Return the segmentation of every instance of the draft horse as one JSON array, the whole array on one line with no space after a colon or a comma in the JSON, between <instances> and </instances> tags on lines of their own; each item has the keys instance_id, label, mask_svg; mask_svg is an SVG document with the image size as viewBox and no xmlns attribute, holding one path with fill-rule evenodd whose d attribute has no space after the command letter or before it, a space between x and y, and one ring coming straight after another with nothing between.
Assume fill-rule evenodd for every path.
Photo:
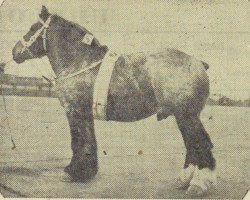
<instances>
[{"instance_id":1,"label":"draft horse","mask_svg":"<svg viewBox=\"0 0 250 200\"><path fill-rule=\"evenodd\" d=\"M206 71L209 65L175 49L168 48L153 52L145 52L120 55L115 64L109 87L107 113L108 120L130 122L143 119L156 114L158 120L166 119L169 115L174 115L183 138L186 149L186 157L184 166L177 180L178 187L187 189L187 194L202 195L216 183L215 169L216 163L212 153L213 144L200 119L200 115L209 94L209 81ZM101 45L97 39L86 29L55 14L51 14L44 5L40 14L40 21L32 25L29 31L13 48L13 59L19 64L26 60L47 56L56 75L55 87L61 104L65 109L71 132L71 146L73 154L71 161L64 171L69 174L73 181L85 181L94 177L98 170L97 145L94 130L94 121L92 108L94 84L101 64L89 68L93 63L101 61L108 52L108 47ZM71 78L64 78L82 69L86 71ZM92 36L88 42L84 41L87 34Z\"/></svg>"}]
</instances>

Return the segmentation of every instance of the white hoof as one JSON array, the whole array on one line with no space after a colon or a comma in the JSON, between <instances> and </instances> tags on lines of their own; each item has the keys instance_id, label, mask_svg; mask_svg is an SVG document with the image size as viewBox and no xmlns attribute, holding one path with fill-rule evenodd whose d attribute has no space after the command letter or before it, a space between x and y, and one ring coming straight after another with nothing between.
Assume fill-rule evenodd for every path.
<instances>
[{"instance_id":1,"label":"white hoof","mask_svg":"<svg viewBox=\"0 0 250 200\"><path fill-rule=\"evenodd\" d=\"M192 165L190 165L186 168L181 170L180 174L176 181L176 188L181 189L186 189L189 185L191 180L192 180L195 169L195 166L191 164Z\"/></svg>"},{"instance_id":2,"label":"white hoof","mask_svg":"<svg viewBox=\"0 0 250 200\"><path fill-rule=\"evenodd\" d=\"M190 181L190 185L186 193L192 196L201 196L207 193L212 187L216 186L217 182L217 179L215 171L209 170L211 169L206 168L199 170L197 166L196 165L192 180Z\"/></svg>"}]
</instances>

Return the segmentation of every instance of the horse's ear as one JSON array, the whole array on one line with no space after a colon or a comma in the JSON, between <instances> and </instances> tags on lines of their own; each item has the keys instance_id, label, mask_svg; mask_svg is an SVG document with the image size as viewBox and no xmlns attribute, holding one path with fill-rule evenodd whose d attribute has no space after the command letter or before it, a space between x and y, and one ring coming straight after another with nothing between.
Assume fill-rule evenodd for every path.
<instances>
[{"instance_id":1,"label":"horse's ear","mask_svg":"<svg viewBox=\"0 0 250 200\"><path fill-rule=\"evenodd\" d=\"M95 38L94 38L92 42L92 46L99 46L100 48L101 45L99 41Z\"/></svg>"},{"instance_id":2,"label":"horse's ear","mask_svg":"<svg viewBox=\"0 0 250 200\"><path fill-rule=\"evenodd\" d=\"M45 8L47 7L43 5L42 7L41 14L40 12L39 17L45 21L47 20L47 19L50 15L50 14L47 8Z\"/></svg>"}]
</instances>

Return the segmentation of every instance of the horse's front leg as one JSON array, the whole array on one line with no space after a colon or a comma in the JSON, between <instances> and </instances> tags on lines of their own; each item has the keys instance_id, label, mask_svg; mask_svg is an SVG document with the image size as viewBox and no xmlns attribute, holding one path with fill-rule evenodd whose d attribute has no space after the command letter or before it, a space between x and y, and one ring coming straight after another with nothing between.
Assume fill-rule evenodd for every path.
<instances>
[{"instance_id":1,"label":"horse's front leg","mask_svg":"<svg viewBox=\"0 0 250 200\"><path fill-rule=\"evenodd\" d=\"M95 176L98 170L97 147L94 129L94 122L93 117L92 110L90 106L75 106L71 104L67 104L65 108L70 128L71 136L71 146L73 154L70 164L66 167L64 171L69 174L74 181L84 181L90 179Z\"/></svg>"}]
</instances>

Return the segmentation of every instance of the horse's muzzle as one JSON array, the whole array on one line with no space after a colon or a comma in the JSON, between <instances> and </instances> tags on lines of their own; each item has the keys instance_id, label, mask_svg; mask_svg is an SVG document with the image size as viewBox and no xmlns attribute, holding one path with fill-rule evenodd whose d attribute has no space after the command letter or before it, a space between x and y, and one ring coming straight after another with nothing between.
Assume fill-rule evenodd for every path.
<instances>
[{"instance_id":1,"label":"horse's muzzle","mask_svg":"<svg viewBox=\"0 0 250 200\"><path fill-rule=\"evenodd\" d=\"M21 42L19 40L15 46L12 51L13 59L15 62L19 64L24 62L25 60L23 53L23 46Z\"/></svg>"},{"instance_id":2,"label":"horse's muzzle","mask_svg":"<svg viewBox=\"0 0 250 200\"><path fill-rule=\"evenodd\" d=\"M23 59L17 56L13 56L13 60L18 64L20 64L24 62L26 60L24 59Z\"/></svg>"}]
</instances>

